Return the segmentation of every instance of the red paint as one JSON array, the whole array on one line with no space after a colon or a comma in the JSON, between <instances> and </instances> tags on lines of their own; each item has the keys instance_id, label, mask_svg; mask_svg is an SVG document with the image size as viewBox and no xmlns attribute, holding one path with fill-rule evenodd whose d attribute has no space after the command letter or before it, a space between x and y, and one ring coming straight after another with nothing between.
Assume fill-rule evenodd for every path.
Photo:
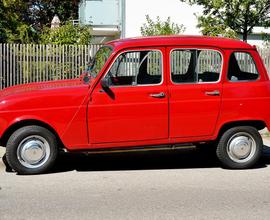
<instances>
[{"instance_id":1,"label":"red paint","mask_svg":"<svg viewBox=\"0 0 270 220\"><path fill-rule=\"evenodd\" d=\"M174 36L172 37L156 37L120 40L107 43L113 47L113 52L98 76L86 85L80 79L30 84L11 87L1 91L0 108L0 137L4 134L7 129L14 124L26 120L35 120L43 122L52 127L59 136L67 149L72 150L84 150L98 148L126 147L137 146L194 142L215 140L222 126L227 123L239 121L256 120L263 121L270 129L270 83L266 70L255 48L243 42L228 39L218 38L183 36ZM110 97L102 88L100 82L115 59L122 51L137 50L153 49L162 51L163 61L163 79L161 84L157 85L111 87L114 98ZM215 83L181 84L175 84L171 81L170 70L170 50L178 48L212 49L219 51L223 58L223 67L220 81ZM256 63L260 77L257 81L249 82L231 82L226 79L230 54L234 51L245 51L252 55ZM219 91L220 96L207 96L205 92ZM149 95L165 93L165 98L157 99Z\"/></svg>"}]
</instances>

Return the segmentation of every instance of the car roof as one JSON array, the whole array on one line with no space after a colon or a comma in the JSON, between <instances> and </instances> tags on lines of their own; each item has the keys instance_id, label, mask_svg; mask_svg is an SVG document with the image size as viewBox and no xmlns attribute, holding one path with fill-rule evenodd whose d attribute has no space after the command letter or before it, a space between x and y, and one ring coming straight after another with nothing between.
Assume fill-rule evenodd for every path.
<instances>
[{"instance_id":1,"label":"car roof","mask_svg":"<svg viewBox=\"0 0 270 220\"><path fill-rule=\"evenodd\" d=\"M174 46L178 45L193 46L206 46L222 48L227 49L254 49L256 48L242 41L228 38L220 37L199 36L177 35L172 35L170 36L155 36L147 37L129 38L121 39L108 42L107 45L114 46L115 50L119 50L132 47L155 46Z\"/></svg>"}]
</instances>

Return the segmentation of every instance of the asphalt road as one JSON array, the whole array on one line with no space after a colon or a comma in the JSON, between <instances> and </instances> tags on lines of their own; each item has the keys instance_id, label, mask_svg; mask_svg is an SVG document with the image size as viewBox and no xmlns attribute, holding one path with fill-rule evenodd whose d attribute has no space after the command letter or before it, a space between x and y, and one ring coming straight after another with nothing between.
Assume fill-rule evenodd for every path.
<instances>
[{"instance_id":1,"label":"asphalt road","mask_svg":"<svg viewBox=\"0 0 270 220\"><path fill-rule=\"evenodd\" d=\"M63 155L52 172L48 174L33 176L20 176L13 173L6 173L3 164L0 163L0 220L11 219L58 219L113 219L117 220L126 219L263 219L270 219L270 148L265 147L264 156L257 168L246 170L231 170L221 169L216 159L206 154L195 151L179 152L173 154L169 152L142 153L83 156L85 155ZM266 144L270 147L270 141Z\"/></svg>"}]
</instances>

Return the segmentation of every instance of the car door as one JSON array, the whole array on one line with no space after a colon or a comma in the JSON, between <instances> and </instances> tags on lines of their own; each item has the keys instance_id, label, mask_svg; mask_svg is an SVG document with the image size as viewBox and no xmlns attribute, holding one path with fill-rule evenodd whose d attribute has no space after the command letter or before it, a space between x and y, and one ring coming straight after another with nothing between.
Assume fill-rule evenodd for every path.
<instances>
[{"instance_id":1,"label":"car door","mask_svg":"<svg viewBox=\"0 0 270 220\"><path fill-rule=\"evenodd\" d=\"M100 82L94 90L88 108L88 122L90 143L94 144L107 143L117 143L156 140L168 138L168 100L166 82L164 75L164 48L145 48L143 49L128 50L117 54L109 69L104 75L102 80L106 81L109 86L107 89L101 86Z\"/></svg>"},{"instance_id":2,"label":"car door","mask_svg":"<svg viewBox=\"0 0 270 220\"><path fill-rule=\"evenodd\" d=\"M170 96L169 109L169 122L170 138L178 138L208 136L213 134L219 114L220 107L221 103L222 89L221 77L223 58L222 52L217 49L198 48L176 47L170 47L167 50L170 61L170 79L168 83Z\"/></svg>"}]
</instances>

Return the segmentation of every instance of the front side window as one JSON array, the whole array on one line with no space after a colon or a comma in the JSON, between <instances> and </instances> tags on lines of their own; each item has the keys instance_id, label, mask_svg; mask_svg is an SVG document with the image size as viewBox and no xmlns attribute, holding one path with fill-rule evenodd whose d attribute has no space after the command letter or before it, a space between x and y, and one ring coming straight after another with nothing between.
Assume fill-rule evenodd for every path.
<instances>
[{"instance_id":1,"label":"front side window","mask_svg":"<svg viewBox=\"0 0 270 220\"><path fill-rule=\"evenodd\" d=\"M123 53L119 55L108 72L105 77L108 79L110 85L115 86L126 86L145 85L160 84L162 81L162 55L160 51L152 50L148 50L144 51L132 51Z\"/></svg>"},{"instance_id":2,"label":"front side window","mask_svg":"<svg viewBox=\"0 0 270 220\"><path fill-rule=\"evenodd\" d=\"M222 66L222 56L218 51L205 49L201 50L193 49L178 49L172 51L170 56L171 74L171 78L174 83L196 83L211 82L215 82L219 80L221 72Z\"/></svg>"},{"instance_id":3,"label":"front side window","mask_svg":"<svg viewBox=\"0 0 270 220\"><path fill-rule=\"evenodd\" d=\"M250 53L244 52L235 52L231 54L229 62L228 77L229 80L234 82L241 81L251 81L255 80L259 78L259 73L258 73L256 65L253 58Z\"/></svg>"}]
</instances>

